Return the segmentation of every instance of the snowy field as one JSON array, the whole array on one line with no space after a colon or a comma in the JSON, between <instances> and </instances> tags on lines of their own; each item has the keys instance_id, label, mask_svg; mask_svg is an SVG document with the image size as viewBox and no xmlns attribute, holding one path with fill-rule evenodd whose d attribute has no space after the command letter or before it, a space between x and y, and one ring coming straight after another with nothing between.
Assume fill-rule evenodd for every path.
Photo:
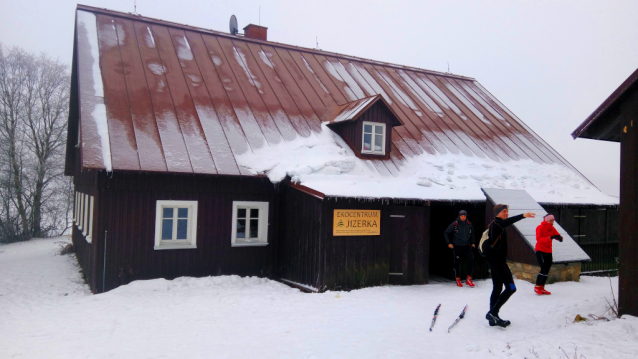
<instances>
[{"instance_id":1,"label":"snowy field","mask_svg":"<svg viewBox=\"0 0 638 359\"><path fill-rule=\"evenodd\" d=\"M501 316L513 322L507 329L489 327L485 318L491 281L476 281L477 288L458 288L452 283L400 287L390 286L343 292L307 294L270 280L234 276L137 281L104 294L92 295L82 282L74 255L58 255L60 244L69 240L65 237L0 246L0 358L374 358L636 358L638 354L638 318L629 316L609 321L571 322L577 314L607 316L605 297L612 298L608 278L583 277L580 283L561 283L548 286L552 296L536 296L528 282L517 281L518 291L501 311ZM449 334L446 330L467 303L467 315ZM441 310L433 332L428 331L434 309L441 302ZM613 288L617 292L617 280L613 279Z\"/></svg>"}]
</instances>

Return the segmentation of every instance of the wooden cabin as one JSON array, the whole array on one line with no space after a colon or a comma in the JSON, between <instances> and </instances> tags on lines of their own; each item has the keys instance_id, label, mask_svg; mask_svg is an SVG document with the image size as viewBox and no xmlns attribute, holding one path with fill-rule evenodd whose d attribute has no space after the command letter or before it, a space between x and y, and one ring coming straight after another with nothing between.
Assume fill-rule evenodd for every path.
<instances>
[{"instance_id":1,"label":"wooden cabin","mask_svg":"<svg viewBox=\"0 0 638 359\"><path fill-rule=\"evenodd\" d=\"M638 316L638 265L638 236L636 228L638 221L638 173L637 169L638 139L638 76L637 69L572 133L573 138L583 138L607 141L619 142L621 155L620 184L620 223L618 231L620 239L619 244L619 313Z\"/></svg>"},{"instance_id":2,"label":"wooden cabin","mask_svg":"<svg viewBox=\"0 0 638 359\"><path fill-rule=\"evenodd\" d=\"M113 11L77 5L65 174L74 178L76 194L73 241L85 278L94 292L107 291L134 280L186 276L233 275L269 277L312 291L350 289L389 284L425 284L433 277L447 277L452 271L452 256L443 241L442 231L465 208L478 233L485 227L488 202L482 188L525 190L536 203L574 209L593 207L614 210L618 201L602 193L473 78L270 42L264 26L240 36ZM581 250L568 261L578 264L591 258ZM475 278L489 275L480 260ZM531 246L522 236L516 245Z\"/></svg>"}]
</instances>

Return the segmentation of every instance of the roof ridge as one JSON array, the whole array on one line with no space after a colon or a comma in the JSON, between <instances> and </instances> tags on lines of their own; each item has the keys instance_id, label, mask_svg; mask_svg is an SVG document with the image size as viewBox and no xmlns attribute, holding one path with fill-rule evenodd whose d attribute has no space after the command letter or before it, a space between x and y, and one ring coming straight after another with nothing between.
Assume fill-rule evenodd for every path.
<instances>
[{"instance_id":1,"label":"roof ridge","mask_svg":"<svg viewBox=\"0 0 638 359\"><path fill-rule=\"evenodd\" d=\"M235 36L221 31L183 24L165 20L148 17L138 14L121 12L104 8L100 8L81 4L77 4L76 10L88 11L108 15L138 20L168 26L204 33L212 34L216 36L220 36L242 41L263 44L267 44L271 46L296 50L353 60L361 62L386 66L399 69L415 71L434 75L438 76L454 78L464 80L476 81L475 78L461 75L430 70L412 66L403 65L359 57L340 53L314 49L301 46L293 45L271 41L266 41L249 38Z\"/></svg>"}]
</instances>

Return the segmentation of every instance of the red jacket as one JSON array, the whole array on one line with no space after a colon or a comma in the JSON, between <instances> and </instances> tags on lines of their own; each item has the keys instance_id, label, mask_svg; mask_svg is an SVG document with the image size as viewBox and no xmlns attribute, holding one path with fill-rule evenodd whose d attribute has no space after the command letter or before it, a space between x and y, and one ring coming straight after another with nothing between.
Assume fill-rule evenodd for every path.
<instances>
[{"instance_id":1,"label":"red jacket","mask_svg":"<svg viewBox=\"0 0 638 359\"><path fill-rule=\"evenodd\" d=\"M552 253L552 240L550 236L559 235L559 232L555 229L553 225L543 221L536 229L536 238L537 242L535 247L535 251L539 251L547 253Z\"/></svg>"}]
</instances>

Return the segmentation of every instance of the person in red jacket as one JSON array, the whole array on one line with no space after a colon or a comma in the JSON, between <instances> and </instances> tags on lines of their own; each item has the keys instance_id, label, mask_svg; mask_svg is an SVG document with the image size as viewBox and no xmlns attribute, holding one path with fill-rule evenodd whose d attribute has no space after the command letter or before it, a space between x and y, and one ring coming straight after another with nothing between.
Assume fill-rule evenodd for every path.
<instances>
[{"instance_id":1,"label":"person in red jacket","mask_svg":"<svg viewBox=\"0 0 638 359\"><path fill-rule=\"evenodd\" d=\"M555 228L554 225L555 220L553 215L548 214L543 218L543 222L536 228L536 241L535 252L540 268L541 268L536 280L536 285L534 289L535 293L542 295L548 295L552 293L544 289L553 260L552 251L552 240L555 239L562 243L563 238Z\"/></svg>"}]
</instances>

